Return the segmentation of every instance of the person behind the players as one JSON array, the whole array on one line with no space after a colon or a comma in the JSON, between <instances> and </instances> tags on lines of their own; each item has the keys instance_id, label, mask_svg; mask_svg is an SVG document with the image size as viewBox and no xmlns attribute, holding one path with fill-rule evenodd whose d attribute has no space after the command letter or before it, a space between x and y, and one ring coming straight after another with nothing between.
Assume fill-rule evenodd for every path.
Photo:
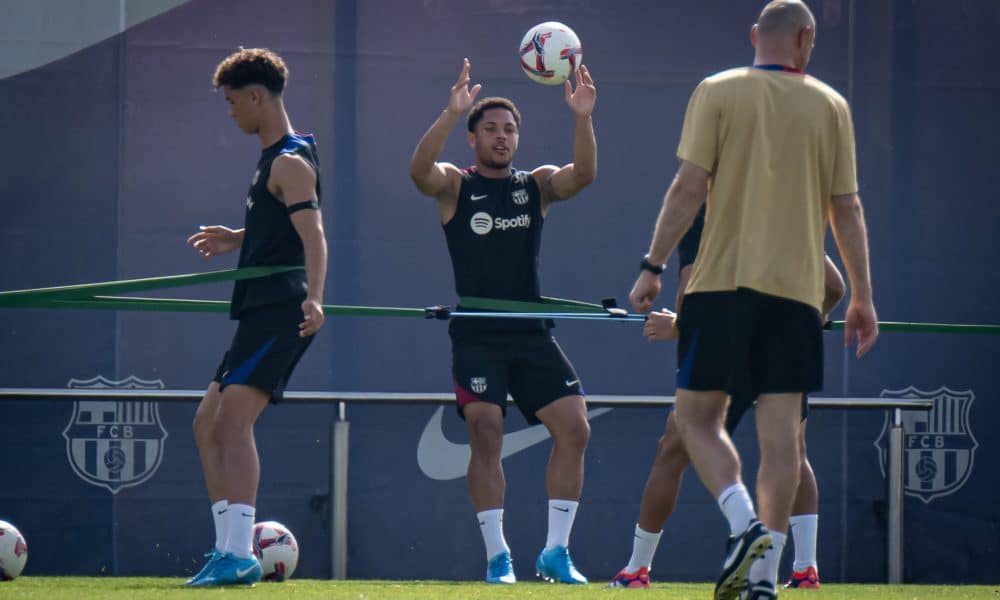
<instances>
[{"instance_id":1,"label":"person behind the players","mask_svg":"<svg viewBox=\"0 0 1000 600\"><path fill-rule=\"evenodd\" d=\"M676 505L683 473L690 462L676 429L676 417L671 411L666 421L664 435L659 439L656 454L645 485L633 538L633 549L629 561L610 582L611 587L648 587L653 558L661 537L663 527ZM805 435L809 403L803 398L801 428L799 434L800 458L800 476L790 520L790 529L795 541L795 558L792 574L785 587L819 588L818 565L816 554L816 544L818 524L818 490L814 473L806 453ZM679 281L675 308L679 313L701 237L705 209L704 205L678 245ZM642 334L650 341L667 341L677 339L676 314L668 309L649 312ZM823 309L824 319L841 300L846 290L842 275L830 259L826 257ZM731 435L754 400L746 395L736 394L727 411L725 429Z\"/></svg>"},{"instance_id":2,"label":"person behind the players","mask_svg":"<svg viewBox=\"0 0 1000 600\"><path fill-rule=\"evenodd\" d=\"M806 4L796 0L776 0L766 5L750 34L755 50L754 66L723 71L703 80L690 97L677 155L682 162L663 202L648 254L629 298L637 311L649 311L660 289L659 272L709 194L704 233L678 322L677 427L695 469L729 521L731 536L715 594L717 600L730 599L745 591L751 599L776 598L777 569L799 476L798 435L802 394L822 388L823 357L821 320L824 274L824 233L829 219L852 288L846 314L845 342L858 338L857 356L863 355L875 341L878 332L868 266L867 237L857 185L853 128L848 103L829 86L804 74L815 40L816 22ZM755 411L761 460L756 484L762 523L741 480L739 456L723 426L729 395L749 389L758 398Z\"/></svg>"},{"instance_id":3,"label":"person behind the players","mask_svg":"<svg viewBox=\"0 0 1000 600\"><path fill-rule=\"evenodd\" d=\"M303 268L235 283L229 316L239 321L234 338L196 412L193 428L215 521L216 542L203 569L186 583L193 586L253 583L262 577L261 567L250 550L260 469L253 428L256 420L269 401L279 402L293 369L324 322L322 303L327 262L327 250L319 204L318 160L313 136L294 133L281 98L289 72L280 56L266 49L241 49L220 62L213 77L214 87L222 89L234 122L244 132L258 137L262 148L244 205L245 228L236 230L221 226L204 227L187 240L205 259L240 249L238 266L299 266Z\"/></svg>"},{"instance_id":4,"label":"person behind the players","mask_svg":"<svg viewBox=\"0 0 1000 600\"><path fill-rule=\"evenodd\" d=\"M421 139L412 156L409 173L420 192L435 199L452 261L457 295L540 302L537 262L543 221L553 203L573 197L596 177L596 143L591 117L597 93L589 71L581 64L575 75L576 88L567 80L564 97L574 121L573 162L561 167L546 164L528 172L511 167L520 137L521 115L511 101L504 98L486 98L473 105L482 85L470 87L470 62L466 59L444 110ZM474 319L454 319L448 328L452 339L452 367L458 412L466 421L472 450L467 473L468 488L486 546L488 583L515 583L511 554L502 529L505 480L500 458L508 391L529 423L544 423L554 440L546 474L548 499L548 539L534 566L542 578L569 583L587 583L568 555L569 536L582 489L585 450L590 432L580 379L552 336L548 322L537 320ZM474 165L464 170L438 159L450 131L467 110L467 141L474 154Z\"/></svg>"}]
</instances>

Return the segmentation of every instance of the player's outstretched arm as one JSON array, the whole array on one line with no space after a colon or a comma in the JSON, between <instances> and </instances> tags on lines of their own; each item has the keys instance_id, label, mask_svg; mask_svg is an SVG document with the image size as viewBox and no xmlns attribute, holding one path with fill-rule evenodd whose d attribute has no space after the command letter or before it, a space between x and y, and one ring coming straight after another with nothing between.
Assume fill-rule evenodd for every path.
<instances>
[{"instance_id":1,"label":"player's outstretched arm","mask_svg":"<svg viewBox=\"0 0 1000 600\"><path fill-rule=\"evenodd\" d=\"M851 296L846 315L844 331L846 346L857 338L857 348L856 355L859 357L866 353L876 341L878 334L878 324L874 306L870 276L867 233L861 201L857 193L832 196L830 207L830 220L838 250L845 265L851 289Z\"/></svg>"},{"instance_id":2,"label":"player's outstretched arm","mask_svg":"<svg viewBox=\"0 0 1000 600\"><path fill-rule=\"evenodd\" d=\"M655 265L664 264L694 220L707 194L709 172L691 162L683 160L679 169L665 197L656 223L653 237L647 257L648 262ZM630 301L637 312L648 312L661 288L660 276L646 270L642 270L630 294Z\"/></svg>"},{"instance_id":3,"label":"player's outstretched arm","mask_svg":"<svg viewBox=\"0 0 1000 600\"><path fill-rule=\"evenodd\" d=\"M459 170L451 164L436 162L452 129L461 117L472 105L482 86L478 84L469 89L471 67L468 59L464 59L462 69L456 83L452 86L447 106L420 140L411 158L409 173L417 188L424 194L440 200L458 182Z\"/></svg>"},{"instance_id":4,"label":"player's outstretched arm","mask_svg":"<svg viewBox=\"0 0 1000 600\"><path fill-rule=\"evenodd\" d=\"M313 335L322 327L325 319L322 306L327 266L327 246L316 191L316 172L303 158L288 153L277 158L273 163L267 188L289 208L289 217L303 244L305 256L305 266L307 281L307 296L302 305L304 320L299 326L301 338Z\"/></svg>"},{"instance_id":5,"label":"player's outstretched arm","mask_svg":"<svg viewBox=\"0 0 1000 600\"><path fill-rule=\"evenodd\" d=\"M574 143L573 162L557 169L553 167L541 167L536 171L543 176L542 211L546 212L550 203L571 198L595 180L597 172L597 153L596 138L593 127L592 116L596 101L596 88L590 73L585 65L581 65L575 72L576 87L575 92L569 80L565 84L565 100L571 111L574 119Z\"/></svg>"}]
</instances>

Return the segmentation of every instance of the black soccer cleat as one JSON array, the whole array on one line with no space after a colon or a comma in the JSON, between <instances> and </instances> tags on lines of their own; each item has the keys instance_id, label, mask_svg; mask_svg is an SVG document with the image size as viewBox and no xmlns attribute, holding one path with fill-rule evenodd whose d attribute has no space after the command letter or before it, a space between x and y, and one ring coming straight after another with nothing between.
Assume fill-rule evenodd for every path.
<instances>
[{"instance_id":1,"label":"black soccer cleat","mask_svg":"<svg viewBox=\"0 0 1000 600\"><path fill-rule=\"evenodd\" d=\"M714 596L714 600L736 600L741 592L747 588L747 578L752 562L762 556L771 547L772 539L769 530L758 520L754 519L743 533L728 538L726 557L720 577L716 586Z\"/></svg>"}]
</instances>

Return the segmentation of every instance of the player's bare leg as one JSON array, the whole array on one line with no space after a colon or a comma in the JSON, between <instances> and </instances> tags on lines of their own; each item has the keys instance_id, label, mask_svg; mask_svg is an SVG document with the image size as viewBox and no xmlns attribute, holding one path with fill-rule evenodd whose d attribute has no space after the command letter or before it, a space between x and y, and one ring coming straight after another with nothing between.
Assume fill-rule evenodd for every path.
<instances>
[{"instance_id":1,"label":"player's bare leg","mask_svg":"<svg viewBox=\"0 0 1000 600\"><path fill-rule=\"evenodd\" d=\"M467 483L471 501L476 511L502 508L505 490L505 480L500 458L503 438L503 417L500 407L486 402L473 402L462 408L469 435L471 454L467 472Z\"/></svg>"},{"instance_id":2,"label":"player's bare leg","mask_svg":"<svg viewBox=\"0 0 1000 600\"><path fill-rule=\"evenodd\" d=\"M207 562L199 571L184 583L190 585L205 574L212 563L224 554L228 536L228 499L225 495L225 472L222 460L222 450L215 432L215 418L221 399L218 383L213 381L209 385L199 405L192 425L193 433L199 455L210 503L215 533L215 540L212 550L205 555Z\"/></svg>"},{"instance_id":3,"label":"player's bare leg","mask_svg":"<svg viewBox=\"0 0 1000 600\"><path fill-rule=\"evenodd\" d=\"M226 488L230 503L254 505L260 476L260 465L254 437L254 424L270 399L270 394L248 385L233 384L226 387L223 393L216 416L216 434L223 451L223 463L226 473L239 475L226 478Z\"/></svg>"},{"instance_id":4,"label":"player's bare leg","mask_svg":"<svg viewBox=\"0 0 1000 600\"><path fill-rule=\"evenodd\" d=\"M683 473L690 462L677 429L675 412L671 411L665 423L664 434L659 438L655 457L648 476L643 493L633 540L633 549L628 564L611 580L610 587L648 587L651 564L665 523L675 507L681 486Z\"/></svg>"},{"instance_id":5,"label":"player's bare leg","mask_svg":"<svg viewBox=\"0 0 1000 600\"><path fill-rule=\"evenodd\" d=\"M483 537L488 561L486 579L487 583L512 583L516 581L512 567L510 550L503 533L503 505L505 490L505 479L501 461L503 434L503 415L499 406L485 402L471 402L462 409L468 430L471 453L467 473L467 483L470 496Z\"/></svg>"},{"instance_id":6,"label":"player's bare leg","mask_svg":"<svg viewBox=\"0 0 1000 600\"><path fill-rule=\"evenodd\" d=\"M196 587L259 581L262 575L261 567L251 550L257 488L260 475L260 466L253 431L254 423L270 398L269 394L249 386L234 384L227 386L219 395L218 384L213 382L206 396L215 407L214 414L200 406L195 425L196 436L203 436L199 443L200 453L205 442L209 460L218 460L212 464L222 475L214 485L220 485L220 494L229 501L225 515L226 540L223 551L212 557L200 573L186 583ZM205 423L210 414L211 426Z\"/></svg>"},{"instance_id":7,"label":"player's bare leg","mask_svg":"<svg viewBox=\"0 0 1000 600\"><path fill-rule=\"evenodd\" d=\"M689 457L703 483L711 494L716 497L726 488L740 481L740 461L737 452L724 428L724 422L728 400L727 395L721 391L697 391L678 389L676 395L676 417L678 429Z\"/></svg>"},{"instance_id":8,"label":"player's bare leg","mask_svg":"<svg viewBox=\"0 0 1000 600\"><path fill-rule=\"evenodd\" d=\"M807 456L805 439L806 421L802 421L799 436L800 460L800 478L789 521L789 529L793 538L795 557L792 574L785 586L811 589L820 588L816 550L818 525L818 488L813 470Z\"/></svg>"},{"instance_id":9,"label":"player's bare leg","mask_svg":"<svg viewBox=\"0 0 1000 600\"><path fill-rule=\"evenodd\" d=\"M779 559L785 542L788 522L799 481L800 466L801 420L802 393L786 393L782 394L763 394L758 397L756 408L756 420L761 458L757 482L757 496L761 520L771 532L772 543L759 562L753 566L749 574L752 582L767 581L773 590L776 585Z\"/></svg>"},{"instance_id":10,"label":"player's bare leg","mask_svg":"<svg viewBox=\"0 0 1000 600\"><path fill-rule=\"evenodd\" d=\"M690 459L703 483L716 499L730 526L730 536L723 568L715 589L715 599L735 598L745 586L751 565L771 543L770 535L757 519L749 494L740 477L740 459L724 426L728 397L723 391L697 391L678 389L675 409L678 428Z\"/></svg>"},{"instance_id":11,"label":"player's bare leg","mask_svg":"<svg viewBox=\"0 0 1000 600\"><path fill-rule=\"evenodd\" d=\"M192 429L202 466L208 495L212 503L227 499L224 494L225 483L221 447L216 439L214 427L216 413L221 401L221 396L218 383L213 381L208 387L197 409Z\"/></svg>"},{"instance_id":12,"label":"player's bare leg","mask_svg":"<svg viewBox=\"0 0 1000 600\"><path fill-rule=\"evenodd\" d=\"M536 560L536 572L546 580L577 584L587 583L587 579L575 568L568 551L570 533L578 506L583 482L584 456L590 435L590 428L586 412L586 406L582 396L574 395L560 398L537 411L536 415L547 428L554 441L546 472L546 488L549 496L548 509L548 529L545 547Z\"/></svg>"},{"instance_id":13,"label":"player's bare leg","mask_svg":"<svg viewBox=\"0 0 1000 600\"><path fill-rule=\"evenodd\" d=\"M645 485L639 512L638 526L648 532L659 532L674 509L678 498L684 471L690 463L681 438L677 430L675 413L671 412L666 421L664 434L658 441L656 454Z\"/></svg>"},{"instance_id":14,"label":"player's bare leg","mask_svg":"<svg viewBox=\"0 0 1000 600\"><path fill-rule=\"evenodd\" d=\"M582 490L584 467L584 456L590 435L590 427L587 418L585 402L581 396L574 395L561 398L539 410L536 415L545 425L553 439L553 446L546 472L546 488L550 499L562 499L578 501Z\"/></svg>"}]
</instances>

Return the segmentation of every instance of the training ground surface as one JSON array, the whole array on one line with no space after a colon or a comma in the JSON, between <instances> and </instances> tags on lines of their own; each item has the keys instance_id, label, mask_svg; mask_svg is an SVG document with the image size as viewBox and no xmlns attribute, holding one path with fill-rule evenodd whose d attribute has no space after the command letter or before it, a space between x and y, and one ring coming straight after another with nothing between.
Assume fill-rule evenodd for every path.
<instances>
[{"instance_id":1,"label":"training ground surface","mask_svg":"<svg viewBox=\"0 0 1000 600\"><path fill-rule=\"evenodd\" d=\"M25 576L11 582L0 582L0 600L27 598L41 600L115 599L206 598L230 599L247 597L309 599L366 599L499 598L632 598L661 597L673 600L704 600L712 596L713 585L707 584L653 583L649 590L610 590L603 581L584 586L574 586L525 582L512 586L492 586L477 582L401 581L360 581L292 580L282 583L262 583L250 588L238 587L193 589L183 588L181 578L71 577L45 577ZM788 590L780 592L781 597L817 600L853 600L886 599L910 600L941 599L979 599L1000 600L1000 586L893 586L881 584L846 585L824 584L821 590Z\"/></svg>"}]
</instances>

